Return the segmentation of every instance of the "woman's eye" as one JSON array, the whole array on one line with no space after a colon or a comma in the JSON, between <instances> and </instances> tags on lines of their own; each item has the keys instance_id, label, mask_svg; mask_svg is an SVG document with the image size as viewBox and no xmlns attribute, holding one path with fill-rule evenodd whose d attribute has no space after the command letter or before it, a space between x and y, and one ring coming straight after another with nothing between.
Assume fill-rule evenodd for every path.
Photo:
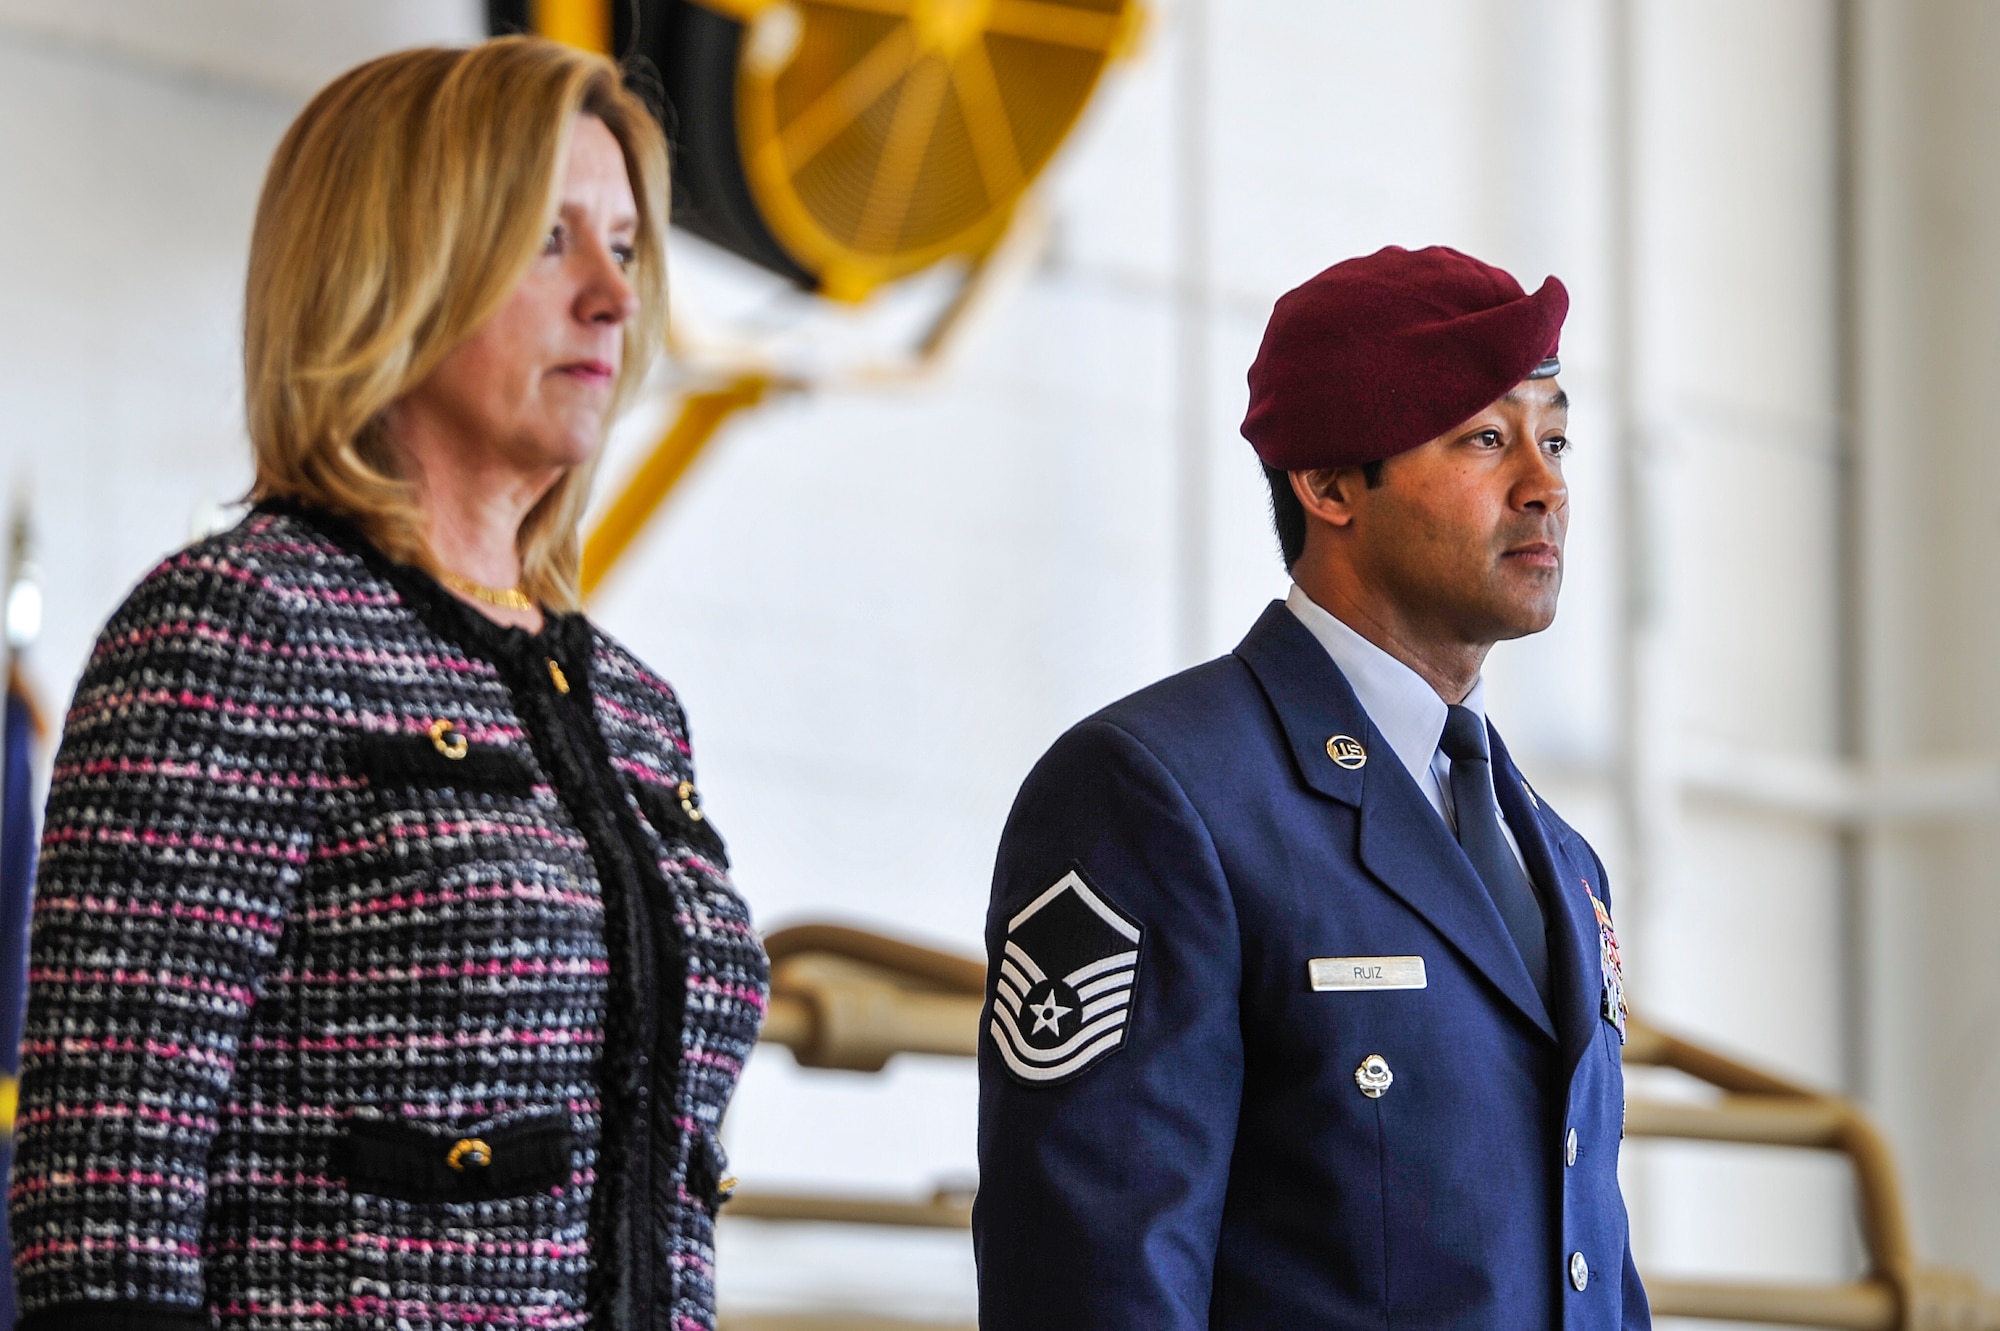
<instances>
[{"instance_id":1,"label":"woman's eye","mask_svg":"<svg viewBox=\"0 0 2000 1331\"><path fill-rule=\"evenodd\" d=\"M558 223L551 228L546 236L542 253L547 254L560 254L564 248L566 239L566 232L562 224Z\"/></svg>"},{"instance_id":2,"label":"woman's eye","mask_svg":"<svg viewBox=\"0 0 2000 1331\"><path fill-rule=\"evenodd\" d=\"M629 269L636 258L636 248L629 245L614 245L611 250L613 257L621 270Z\"/></svg>"}]
</instances>

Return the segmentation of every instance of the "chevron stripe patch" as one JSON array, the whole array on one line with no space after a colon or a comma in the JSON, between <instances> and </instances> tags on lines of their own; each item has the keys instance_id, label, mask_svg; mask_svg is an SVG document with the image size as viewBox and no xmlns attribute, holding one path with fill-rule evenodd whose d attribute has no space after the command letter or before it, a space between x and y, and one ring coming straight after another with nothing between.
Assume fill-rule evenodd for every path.
<instances>
[{"instance_id":1,"label":"chevron stripe patch","mask_svg":"<svg viewBox=\"0 0 2000 1331\"><path fill-rule=\"evenodd\" d=\"M1122 1046L1139 974L1141 927L1093 888L1079 869L1072 869L1010 920L996 980L989 1033L1006 1068L1015 1079L1030 1085L1052 1085L1074 1078Z\"/></svg>"}]
</instances>

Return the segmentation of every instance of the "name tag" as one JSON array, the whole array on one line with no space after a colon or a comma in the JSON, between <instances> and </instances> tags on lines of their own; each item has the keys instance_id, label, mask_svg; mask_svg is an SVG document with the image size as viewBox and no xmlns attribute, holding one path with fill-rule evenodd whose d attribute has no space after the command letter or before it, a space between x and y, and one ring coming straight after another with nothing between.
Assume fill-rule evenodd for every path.
<instances>
[{"instance_id":1,"label":"name tag","mask_svg":"<svg viewBox=\"0 0 2000 1331\"><path fill-rule=\"evenodd\" d=\"M1310 959L1308 965L1311 988L1315 991L1396 990L1423 989L1427 987L1425 963L1421 956L1387 956L1383 957L1343 957Z\"/></svg>"}]
</instances>

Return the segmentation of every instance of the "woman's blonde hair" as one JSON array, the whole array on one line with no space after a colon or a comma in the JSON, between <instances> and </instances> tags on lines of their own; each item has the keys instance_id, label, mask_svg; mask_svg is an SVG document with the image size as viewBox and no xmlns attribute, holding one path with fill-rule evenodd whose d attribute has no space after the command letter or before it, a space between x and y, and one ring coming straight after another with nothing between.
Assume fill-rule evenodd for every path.
<instances>
[{"instance_id":1,"label":"woman's blonde hair","mask_svg":"<svg viewBox=\"0 0 2000 1331\"><path fill-rule=\"evenodd\" d=\"M628 402L665 337L665 251L669 182L666 144L656 121L606 58L538 38L509 36L467 49L416 49L382 57L343 74L314 98L289 129L273 158L260 200L252 239L245 313L246 409L256 473L252 498L293 498L352 520L390 558L436 570L412 487L400 476L382 426L383 414L497 311L539 250L556 211L571 127L579 113L600 119L620 143L639 213L634 257L626 270L640 308L624 327L624 356L613 411ZM567 471L531 511L520 529L523 588L543 604L570 610L579 604L580 526L594 467Z\"/></svg>"}]
</instances>

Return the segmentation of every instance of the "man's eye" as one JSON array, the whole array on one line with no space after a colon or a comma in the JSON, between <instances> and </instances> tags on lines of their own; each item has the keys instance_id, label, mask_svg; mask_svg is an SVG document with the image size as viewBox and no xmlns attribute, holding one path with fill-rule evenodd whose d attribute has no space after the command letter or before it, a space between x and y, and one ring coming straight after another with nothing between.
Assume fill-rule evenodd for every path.
<instances>
[{"instance_id":1,"label":"man's eye","mask_svg":"<svg viewBox=\"0 0 2000 1331\"><path fill-rule=\"evenodd\" d=\"M1553 436L1544 442L1544 447L1552 456L1563 457L1571 448L1571 441L1565 436Z\"/></svg>"},{"instance_id":2,"label":"man's eye","mask_svg":"<svg viewBox=\"0 0 2000 1331\"><path fill-rule=\"evenodd\" d=\"M1503 446L1504 442L1499 431L1495 430L1485 430L1478 433L1476 437L1478 443L1483 447L1498 448Z\"/></svg>"}]
</instances>

